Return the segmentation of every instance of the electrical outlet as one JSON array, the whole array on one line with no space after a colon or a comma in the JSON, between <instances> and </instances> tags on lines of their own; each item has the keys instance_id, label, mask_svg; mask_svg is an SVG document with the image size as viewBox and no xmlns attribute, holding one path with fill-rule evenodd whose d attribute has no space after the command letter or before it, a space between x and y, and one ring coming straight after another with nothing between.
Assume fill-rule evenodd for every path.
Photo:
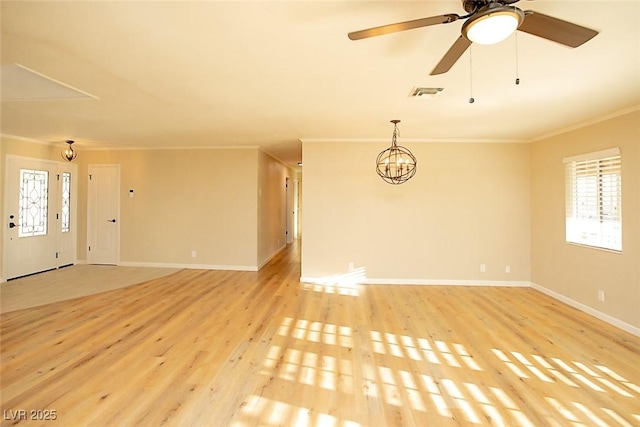
<instances>
[{"instance_id":1,"label":"electrical outlet","mask_svg":"<svg viewBox=\"0 0 640 427\"><path fill-rule=\"evenodd\" d=\"M605 294L604 290L598 290L598 300L602 302L606 301L605 300Z\"/></svg>"},{"instance_id":2,"label":"electrical outlet","mask_svg":"<svg viewBox=\"0 0 640 427\"><path fill-rule=\"evenodd\" d=\"M354 262L349 262L348 265L348 271L350 272L354 270Z\"/></svg>"},{"instance_id":3,"label":"electrical outlet","mask_svg":"<svg viewBox=\"0 0 640 427\"><path fill-rule=\"evenodd\" d=\"M196 250L192 250L191 252L191 256L192 258L196 258Z\"/></svg>"},{"instance_id":4,"label":"electrical outlet","mask_svg":"<svg viewBox=\"0 0 640 427\"><path fill-rule=\"evenodd\" d=\"M505 268L505 273L509 273L511 272L511 268L510 265L506 265Z\"/></svg>"},{"instance_id":5,"label":"electrical outlet","mask_svg":"<svg viewBox=\"0 0 640 427\"><path fill-rule=\"evenodd\" d=\"M482 273L486 272L486 265L484 264L480 264L480 272L484 272Z\"/></svg>"}]
</instances>

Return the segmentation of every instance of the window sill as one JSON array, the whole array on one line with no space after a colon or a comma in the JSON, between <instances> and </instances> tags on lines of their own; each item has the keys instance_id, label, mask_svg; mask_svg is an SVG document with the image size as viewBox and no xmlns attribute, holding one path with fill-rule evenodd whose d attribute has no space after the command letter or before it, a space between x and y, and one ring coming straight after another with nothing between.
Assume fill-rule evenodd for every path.
<instances>
[{"instance_id":1,"label":"window sill","mask_svg":"<svg viewBox=\"0 0 640 427\"><path fill-rule=\"evenodd\" d=\"M611 253L620 255L622 254L622 250L618 250L606 248L585 244L566 241L564 242L567 244L573 246L581 247Z\"/></svg>"}]
</instances>

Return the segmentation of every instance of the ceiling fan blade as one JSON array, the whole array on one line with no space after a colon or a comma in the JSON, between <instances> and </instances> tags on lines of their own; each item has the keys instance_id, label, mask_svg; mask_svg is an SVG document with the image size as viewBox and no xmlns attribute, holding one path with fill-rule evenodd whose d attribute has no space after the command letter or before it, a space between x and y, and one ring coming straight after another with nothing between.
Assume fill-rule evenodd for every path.
<instances>
[{"instance_id":1,"label":"ceiling fan blade","mask_svg":"<svg viewBox=\"0 0 640 427\"><path fill-rule=\"evenodd\" d=\"M518 30L556 42L571 47L577 47L588 41L597 35L597 31L569 22L533 11L525 11L525 18Z\"/></svg>"},{"instance_id":2,"label":"ceiling fan blade","mask_svg":"<svg viewBox=\"0 0 640 427\"><path fill-rule=\"evenodd\" d=\"M451 68L468 48L473 43L461 35L446 53L429 75L436 75L445 73L451 69Z\"/></svg>"},{"instance_id":3,"label":"ceiling fan blade","mask_svg":"<svg viewBox=\"0 0 640 427\"><path fill-rule=\"evenodd\" d=\"M408 21L391 24L372 28L353 32L348 34L349 39L353 40L357 40L406 30L441 24L454 22L460 18L457 14L444 14L446 15L435 16Z\"/></svg>"}]
</instances>

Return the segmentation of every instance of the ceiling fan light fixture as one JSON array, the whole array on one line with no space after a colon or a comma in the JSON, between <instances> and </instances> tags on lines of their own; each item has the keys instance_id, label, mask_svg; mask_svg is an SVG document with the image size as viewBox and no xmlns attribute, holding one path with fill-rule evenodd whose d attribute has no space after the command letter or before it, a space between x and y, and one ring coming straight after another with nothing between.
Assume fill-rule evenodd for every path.
<instances>
[{"instance_id":1,"label":"ceiling fan light fixture","mask_svg":"<svg viewBox=\"0 0 640 427\"><path fill-rule=\"evenodd\" d=\"M489 8L471 17L463 24L462 31L463 36L473 43L488 45L498 43L504 40L517 30L524 18L524 13L517 7L499 6Z\"/></svg>"}]
</instances>

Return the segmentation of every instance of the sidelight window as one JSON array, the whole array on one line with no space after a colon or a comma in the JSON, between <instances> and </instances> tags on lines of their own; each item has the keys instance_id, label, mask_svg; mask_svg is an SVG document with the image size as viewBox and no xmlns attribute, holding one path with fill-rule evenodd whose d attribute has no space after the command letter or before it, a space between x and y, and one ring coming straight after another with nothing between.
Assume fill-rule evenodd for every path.
<instances>
[{"instance_id":1,"label":"sidelight window","mask_svg":"<svg viewBox=\"0 0 640 427\"><path fill-rule=\"evenodd\" d=\"M70 231L70 223L71 185L71 173L67 172L62 172L62 187L61 214L61 232L65 233Z\"/></svg>"}]
</instances>

